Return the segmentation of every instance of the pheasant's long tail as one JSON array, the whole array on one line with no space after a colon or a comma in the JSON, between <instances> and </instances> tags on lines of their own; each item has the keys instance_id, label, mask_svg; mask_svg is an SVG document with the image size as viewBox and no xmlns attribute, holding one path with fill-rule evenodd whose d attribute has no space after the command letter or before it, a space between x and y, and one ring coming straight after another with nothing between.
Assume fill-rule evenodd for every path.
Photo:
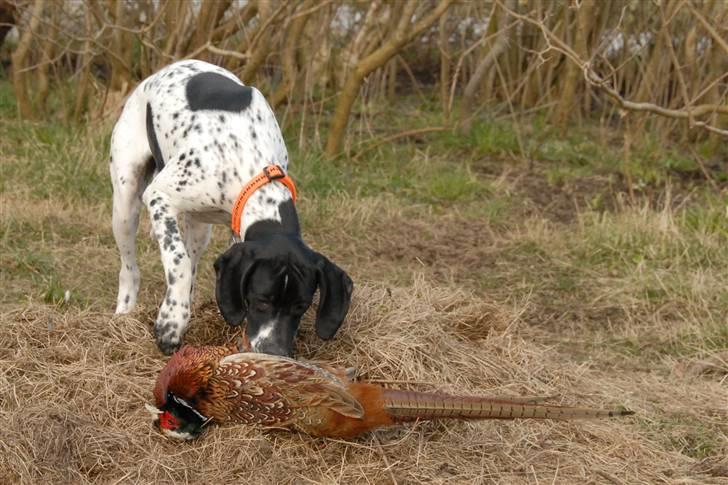
<instances>
[{"instance_id":1,"label":"pheasant's long tail","mask_svg":"<svg viewBox=\"0 0 728 485\"><path fill-rule=\"evenodd\" d=\"M518 399L452 396L443 394L385 389L382 396L384 409L395 421L408 421L419 419L516 419L524 418L565 420L576 419L605 418L635 414L625 409L613 410L604 410L540 404L530 404Z\"/></svg>"}]
</instances>

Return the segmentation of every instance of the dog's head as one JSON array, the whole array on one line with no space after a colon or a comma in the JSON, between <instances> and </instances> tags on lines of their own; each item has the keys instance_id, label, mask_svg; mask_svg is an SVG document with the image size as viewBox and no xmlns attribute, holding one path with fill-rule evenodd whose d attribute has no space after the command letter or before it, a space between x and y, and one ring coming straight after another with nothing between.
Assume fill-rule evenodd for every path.
<instances>
[{"instance_id":1,"label":"dog's head","mask_svg":"<svg viewBox=\"0 0 728 485\"><path fill-rule=\"evenodd\" d=\"M228 324L239 325L247 318L246 331L253 351L288 356L292 355L294 342L302 316L311 304L316 289L321 290L315 325L318 336L325 340L333 338L348 312L353 286L352 280L345 272L322 255L310 249L298 238L279 236L270 239L250 241L235 244L216 260L214 265L216 272L216 299L221 313Z\"/></svg>"}]
</instances>

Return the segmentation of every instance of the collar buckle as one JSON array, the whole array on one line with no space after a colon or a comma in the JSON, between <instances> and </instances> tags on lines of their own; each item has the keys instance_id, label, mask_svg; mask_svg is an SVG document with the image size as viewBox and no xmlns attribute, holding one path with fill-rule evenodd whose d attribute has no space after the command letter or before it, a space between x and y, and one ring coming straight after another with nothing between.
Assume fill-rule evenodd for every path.
<instances>
[{"instance_id":1,"label":"collar buckle","mask_svg":"<svg viewBox=\"0 0 728 485\"><path fill-rule=\"evenodd\" d=\"M283 172L278 165L270 165L263 168L263 173L267 178L269 182L283 178L287 175Z\"/></svg>"}]
</instances>

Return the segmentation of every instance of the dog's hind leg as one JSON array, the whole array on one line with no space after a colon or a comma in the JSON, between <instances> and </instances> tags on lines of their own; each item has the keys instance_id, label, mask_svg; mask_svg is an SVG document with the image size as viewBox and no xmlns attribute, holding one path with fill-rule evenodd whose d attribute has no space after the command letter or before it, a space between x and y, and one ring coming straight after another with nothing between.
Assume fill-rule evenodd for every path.
<instances>
[{"instance_id":1,"label":"dog's hind leg","mask_svg":"<svg viewBox=\"0 0 728 485\"><path fill-rule=\"evenodd\" d=\"M116 309L116 313L128 313L134 309L140 284L140 275L136 260L135 241L141 206L141 197L154 170L154 163L147 141L143 113L131 97L112 133L110 159L110 172L113 189L112 229L120 255L121 266L119 273L119 284Z\"/></svg>"}]
</instances>

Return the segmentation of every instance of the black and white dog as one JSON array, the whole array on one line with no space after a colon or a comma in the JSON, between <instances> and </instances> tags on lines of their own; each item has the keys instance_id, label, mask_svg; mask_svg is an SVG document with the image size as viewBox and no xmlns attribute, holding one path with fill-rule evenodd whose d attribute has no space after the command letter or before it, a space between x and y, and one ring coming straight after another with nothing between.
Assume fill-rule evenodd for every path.
<instances>
[{"instance_id":1,"label":"black and white dog","mask_svg":"<svg viewBox=\"0 0 728 485\"><path fill-rule=\"evenodd\" d=\"M271 164L287 172L288 154L272 109L258 90L244 85L230 72L202 61L190 60L173 63L142 82L128 98L111 137L110 171L113 187L113 232L120 252L121 264L116 314L134 310L140 281L135 252L135 240L142 201L147 207L166 275L167 291L154 326L157 344L167 355L180 346L189 322L196 267L210 239L211 223L228 223L241 190ZM321 292L315 326L318 336L328 340L337 332L348 311L353 285L348 275L325 257L309 248L301 239L299 223L290 188L269 176L266 184L253 191L236 219L242 241L234 244L215 261L217 303L226 322L237 326L247 319L247 336L254 351L290 356L301 317L310 305L317 287Z\"/></svg>"}]
</instances>

